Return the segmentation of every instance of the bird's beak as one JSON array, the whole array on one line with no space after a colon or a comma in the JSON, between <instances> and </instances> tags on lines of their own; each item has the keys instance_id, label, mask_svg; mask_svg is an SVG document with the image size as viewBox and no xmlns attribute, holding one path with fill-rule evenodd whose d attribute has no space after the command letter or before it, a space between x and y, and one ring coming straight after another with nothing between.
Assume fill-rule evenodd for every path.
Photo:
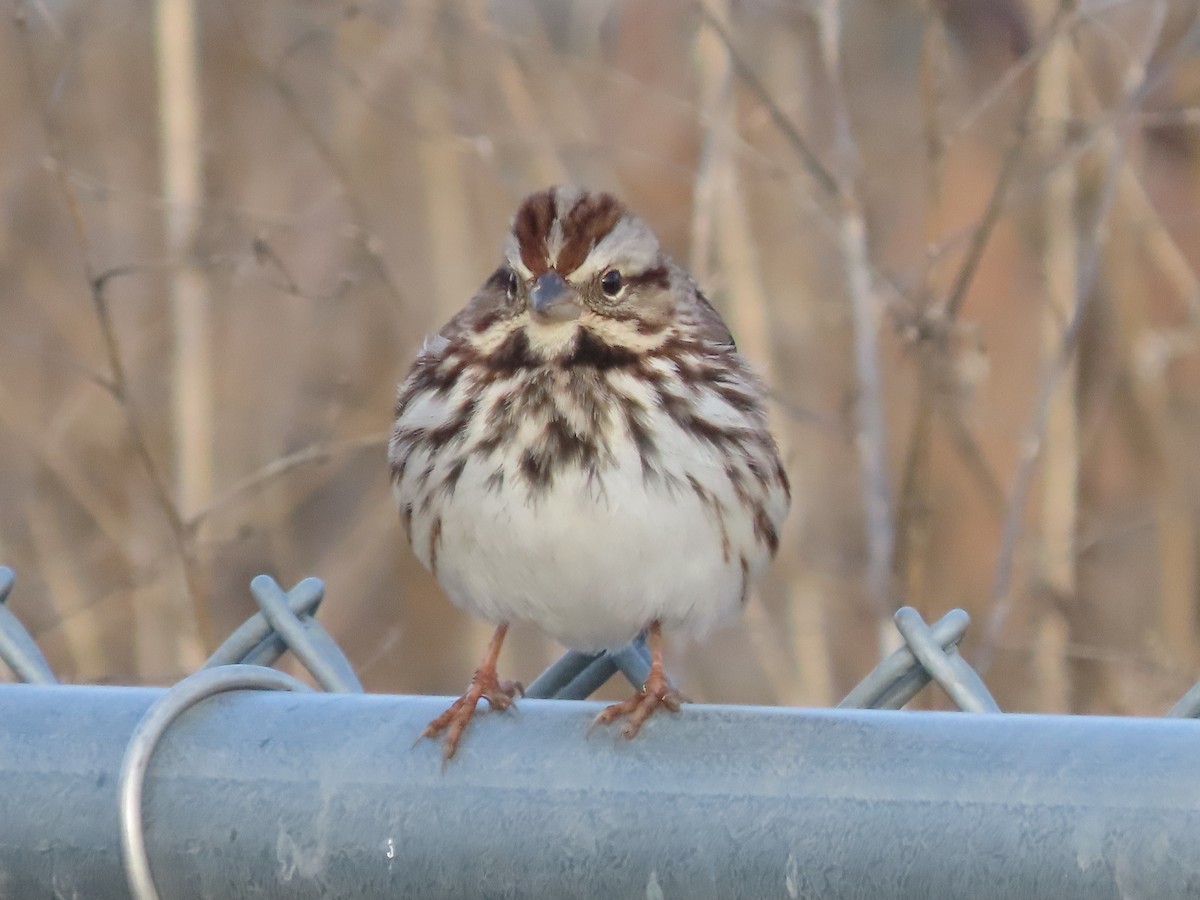
<instances>
[{"instance_id":1,"label":"bird's beak","mask_svg":"<svg viewBox=\"0 0 1200 900\"><path fill-rule=\"evenodd\" d=\"M533 312L538 319L547 322L564 322L578 317L582 309L571 286L565 281L559 273L552 269L545 272L537 278L531 291L531 299Z\"/></svg>"}]
</instances>

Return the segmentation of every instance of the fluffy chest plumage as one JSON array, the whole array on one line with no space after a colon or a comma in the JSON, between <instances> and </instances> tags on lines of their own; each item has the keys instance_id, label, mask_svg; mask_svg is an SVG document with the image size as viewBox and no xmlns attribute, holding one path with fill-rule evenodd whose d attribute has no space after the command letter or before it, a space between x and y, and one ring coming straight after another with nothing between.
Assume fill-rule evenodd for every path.
<instances>
[{"instance_id":1,"label":"fluffy chest plumage","mask_svg":"<svg viewBox=\"0 0 1200 900\"><path fill-rule=\"evenodd\" d=\"M435 381L418 366L403 397L390 450L396 495L413 548L458 605L492 621L530 619L569 646L593 650L623 644L654 618L690 633L705 632L744 601L749 583L774 553L777 530L787 510L786 481L758 408L719 379L681 378L679 361L657 358L632 367L526 367L511 371L448 364L456 377ZM430 379L425 389L412 380Z\"/></svg>"}]
</instances>

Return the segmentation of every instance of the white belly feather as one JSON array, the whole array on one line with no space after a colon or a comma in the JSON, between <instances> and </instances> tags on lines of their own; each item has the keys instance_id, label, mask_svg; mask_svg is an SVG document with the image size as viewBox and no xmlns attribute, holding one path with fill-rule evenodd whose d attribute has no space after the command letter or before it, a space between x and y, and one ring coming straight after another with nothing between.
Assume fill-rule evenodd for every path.
<instances>
[{"instance_id":1,"label":"white belly feather","mask_svg":"<svg viewBox=\"0 0 1200 900\"><path fill-rule=\"evenodd\" d=\"M662 490L646 490L639 468L621 468L605 473L602 491L579 471L560 474L552 491L518 504L511 495L483 489L488 470L469 463L451 502L443 509L436 575L454 603L490 621L531 620L562 643L578 649L595 650L623 645L656 617L667 627L703 633L738 606L744 588L739 559L723 559L720 529L690 490L676 491L668 498ZM428 566L430 516L414 517L413 546Z\"/></svg>"}]
</instances>

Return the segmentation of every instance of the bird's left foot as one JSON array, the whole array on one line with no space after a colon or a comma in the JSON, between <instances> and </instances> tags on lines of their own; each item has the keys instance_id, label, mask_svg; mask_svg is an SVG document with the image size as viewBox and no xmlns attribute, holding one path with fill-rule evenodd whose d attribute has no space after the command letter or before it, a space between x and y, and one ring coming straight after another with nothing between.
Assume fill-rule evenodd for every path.
<instances>
[{"instance_id":1,"label":"bird's left foot","mask_svg":"<svg viewBox=\"0 0 1200 900\"><path fill-rule=\"evenodd\" d=\"M524 694L524 687L517 681L499 681L496 668L500 650L508 628L508 623L500 623L491 639L486 655L475 672L467 691L448 708L431 722L417 739L414 746L425 738L436 738L444 732L442 759L443 769L455 754L464 732L474 715L479 701L485 698L493 710L502 711L514 706L513 699L516 694Z\"/></svg>"},{"instance_id":2,"label":"bird's left foot","mask_svg":"<svg viewBox=\"0 0 1200 900\"><path fill-rule=\"evenodd\" d=\"M447 709L430 723L418 738L418 742L426 738L435 738L444 733L442 761L444 766L454 756L467 726L475 714L480 699L486 699L493 710L502 711L514 706L513 699L517 694L523 694L523 686L518 682L499 680L494 668L481 668L475 674L466 692Z\"/></svg>"},{"instance_id":3,"label":"bird's left foot","mask_svg":"<svg viewBox=\"0 0 1200 900\"><path fill-rule=\"evenodd\" d=\"M686 698L670 684L663 672L659 669L652 667L643 688L627 700L608 706L594 719L591 728L613 723L620 719L626 719L620 731L625 738L632 739L639 733L644 722L658 709L663 708L677 714Z\"/></svg>"}]
</instances>

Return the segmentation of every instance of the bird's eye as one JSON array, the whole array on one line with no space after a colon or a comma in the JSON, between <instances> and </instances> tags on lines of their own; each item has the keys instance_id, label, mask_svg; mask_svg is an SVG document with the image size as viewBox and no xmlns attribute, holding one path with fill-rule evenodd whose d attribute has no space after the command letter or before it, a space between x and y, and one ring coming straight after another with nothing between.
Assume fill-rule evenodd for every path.
<instances>
[{"instance_id":1,"label":"bird's eye","mask_svg":"<svg viewBox=\"0 0 1200 900\"><path fill-rule=\"evenodd\" d=\"M604 273L601 279L601 287L605 295L611 298L617 296L620 292L623 286L623 280L620 272L615 269L610 269Z\"/></svg>"},{"instance_id":2,"label":"bird's eye","mask_svg":"<svg viewBox=\"0 0 1200 900\"><path fill-rule=\"evenodd\" d=\"M510 269L504 273L504 285L507 293L510 299L515 296L517 288L517 279L515 273Z\"/></svg>"}]
</instances>

